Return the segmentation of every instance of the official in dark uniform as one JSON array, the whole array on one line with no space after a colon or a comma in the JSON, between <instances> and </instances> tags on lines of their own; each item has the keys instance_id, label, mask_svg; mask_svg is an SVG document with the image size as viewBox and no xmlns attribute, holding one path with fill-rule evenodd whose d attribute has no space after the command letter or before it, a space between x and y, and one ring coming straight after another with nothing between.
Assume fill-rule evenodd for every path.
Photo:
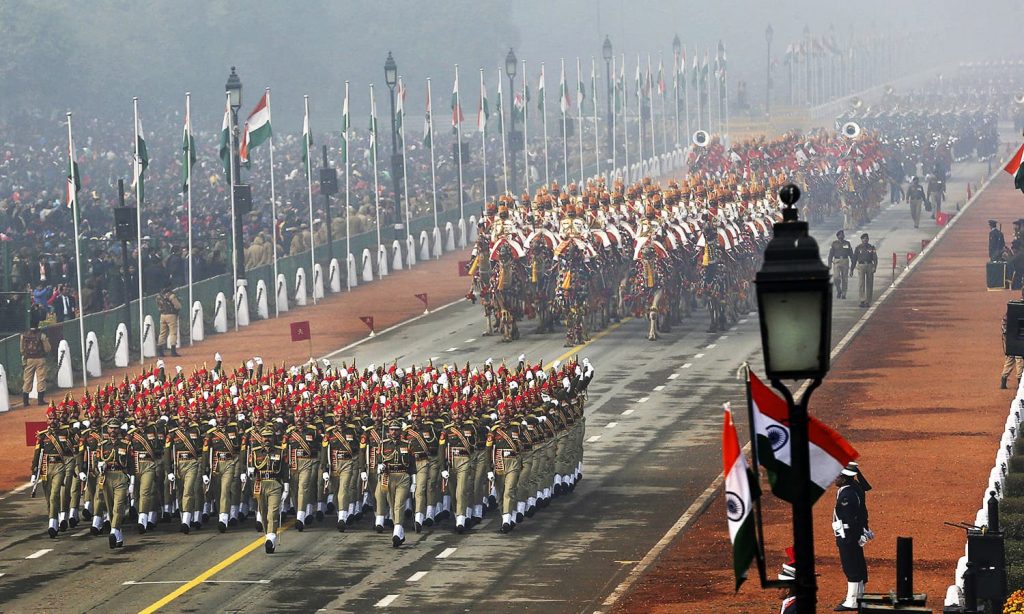
<instances>
[{"instance_id":1,"label":"official in dark uniform","mask_svg":"<svg viewBox=\"0 0 1024 614\"><path fill-rule=\"evenodd\" d=\"M869 243L869 235L865 232L861 237L861 242L853 252L853 263L858 274L860 307L865 308L871 305L873 297L873 277L877 267L877 255L875 247Z\"/></svg>"},{"instance_id":2,"label":"official in dark uniform","mask_svg":"<svg viewBox=\"0 0 1024 614\"><path fill-rule=\"evenodd\" d=\"M1002 232L997 226L997 220L988 220L989 229L988 244L989 261L993 262L1005 260L1005 238Z\"/></svg>"},{"instance_id":3,"label":"official in dark uniform","mask_svg":"<svg viewBox=\"0 0 1024 614\"><path fill-rule=\"evenodd\" d=\"M863 595L868 573L863 548L871 536L867 528L867 516L863 493L856 481L857 471L848 467L843 469L836 482L838 489L832 525L843 571L847 578L848 584L847 595L844 601L837 605L834 611L857 611L859 598Z\"/></svg>"},{"instance_id":4,"label":"official in dark uniform","mask_svg":"<svg viewBox=\"0 0 1024 614\"><path fill-rule=\"evenodd\" d=\"M846 240L843 229L836 232L836 239L832 242L828 256L828 266L833 272L833 279L836 289L836 298L846 299L848 284L848 278L852 276L852 272L850 264L853 253L853 248L850 242Z\"/></svg>"}]
</instances>

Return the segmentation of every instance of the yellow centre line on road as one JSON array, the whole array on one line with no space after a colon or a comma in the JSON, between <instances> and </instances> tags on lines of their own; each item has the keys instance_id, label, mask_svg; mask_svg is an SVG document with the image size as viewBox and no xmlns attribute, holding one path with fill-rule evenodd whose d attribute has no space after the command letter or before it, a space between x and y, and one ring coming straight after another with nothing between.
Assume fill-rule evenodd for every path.
<instances>
[{"instance_id":1,"label":"yellow centre line on road","mask_svg":"<svg viewBox=\"0 0 1024 614\"><path fill-rule=\"evenodd\" d=\"M159 610L198 586L215 575L243 558L250 553L262 546L265 542L265 537L260 537L236 552L200 574L190 581L184 584L163 598L142 610L140 614L150 614ZM553 361L564 361L613 331L633 317L626 317L601 332L595 335L588 341L582 345L571 348ZM285 531L286 527L282 527L278 530L278 534Z\"/></svg>"}]
</instances>

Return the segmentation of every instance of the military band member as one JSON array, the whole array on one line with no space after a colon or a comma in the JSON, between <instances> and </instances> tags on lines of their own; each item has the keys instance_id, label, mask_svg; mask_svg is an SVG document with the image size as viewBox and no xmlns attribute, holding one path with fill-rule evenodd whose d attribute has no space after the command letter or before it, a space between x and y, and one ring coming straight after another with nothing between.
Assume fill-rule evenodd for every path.
<instances>
[{"instance_id":1,"label":"military band member","mask_svg":"<svg viewBox=\"0 0 1024 614\"><path fill-rule=\"evenodd\" d=\"M833 272L833 280L836 290L836 298L845 299L847 294L848 278L852 276L850 262L853 255L853 248L850 242L845 239L845 234L843 230L839 230L836 234L837 239L832 242L828 256L828 266Z\"/></svg>"},{"instance_id":2,"label":"military band member","mask_svg":"<svg viewBox=\"0 0 1024 614\"><path fill-rule=\"evenodd\" d=\"M62 423L56 407L51 404L47 411L47 428L37 434L33 460L31 481L34 493L38 483L43 483L47 499L48 511L48 527L47 532L51 538L55 538L60 530L68 530L67 509L63 508L65 481L70 482L70 474L74 471L75 459L75 447L71 431L68 425Z\"/></svg>"},{"instance_id":3,"label":"military band member","mask_svg":"<svg viewBox=\"0 0 1024 614\"><path fill-rule=\"evenodd\" d=\"M121 524L128 511L128 502L129 494L133 488L137 469L121 420L112 417L104 426L104 436L101 440L96 453L98 478L96 487L101 492L110 515L110 530L108 542L111 549L123 546L124 538L121 529Z\"/></svg>"},{"instance_id":4,"label":"military band member","mask_svg":"<svg viewBox=\"0 0 1024 614\"><path fill-rule=\"evenodd\" d=\"M267 554L275 553L277 545L277 531L280 526L282 502L289 496L289 466L287 445L281 442L273 426L265 424L258 433L258 437L251 438L247 454L247 474L253 482L253 493L257 500L259 515L263 520L266 532L265 550Z\"/></svg>"}]
</instances>

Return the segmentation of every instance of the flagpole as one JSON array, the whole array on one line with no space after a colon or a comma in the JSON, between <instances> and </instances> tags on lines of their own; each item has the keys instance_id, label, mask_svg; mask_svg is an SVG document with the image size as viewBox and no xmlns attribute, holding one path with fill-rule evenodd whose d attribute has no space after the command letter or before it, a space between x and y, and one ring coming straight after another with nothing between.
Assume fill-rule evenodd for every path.
<instances>
[{"instance_id":1,"label":"flagpole","mask_svg":"<svg viewBox=\"0 0 1024 614\"><path fill-rule=\"evenodd\" d=\"M643 147L643 120L642 116L643 88L642 77L640 73L640 56L638 53L637 58L636 80L637 88L637 93L636 91L638 115L637 119L638 127L638 148L639 146L638 161L640 166L638 175L643 176L643 164L644 160Z\"/></svg>"},{"instance_id":2,"label":"flagpole","mask_svg":"<svg viewBox=\"0 0 1024 614\"><path fill-rule=\"evenodd\" d=\"M694 132L701 130L703 127L703 113L702 104L704 85L704 79L703 70L697 61L698 53L695 47L694 66L694 77L696 78L697 108L696 129ZM694 133L691 133L691 140Z\"/></svg>"},{"instance_id":3,"label":"flagpole","mask_svg":"<svg viewBox=\"0 0 1024 614\"><path fill-rule=\"evenodd\" d=\"M269 139L270 185L271 195L272 226L271 231L272 252L273 264L272 268L273 274L273 279L271 285L275 290L275 297L274 301L275 309L275 317L279 317L280 313L277 297L278 262L277 239L276 192L274 174L274 152L273 135L272 130ZM265 88L268 115L272 115L271 111L270 88Z\"/></svg>"},{"instance_id":4,"label":"flagpole","mask_svg":"<svg viewBox=\"0 0 1024 614\"><path fill-rule=\"evenodd\" d=\"M585 181L584 172L583 143L583 104L585 96L577 96L577 128L579 148L579 162L580 174L579 178L580 188L582 194L582 187ZM582 93L582 85L581 64L578 55L576 59L577 77L577 94Z\"/></svg>"},{"instance_id":5,"label":"flagpole","mask_svg":"<svg viewBox=\"0 0 1024 614\"><path fill-rule=\"evenodd\" d=\"M138 97L133 97L134 133L134 159L133 170L135 174L137 229L137 268L139 307L140 345L140 364L144 364L145 359L143 346L145 337L143 296L143 271L142 248L142 221L141 212L142 208L141 183L141 164L138 144L139 138L139 132Z\"/></svg>"},{"instance_id":6,"label":"flagpole","mask_svg":"<svg viewBox=\"0 0 1024 614\"><path fill-rule=\"evenodd\" d=\"M238 286L237 263L238 259L233 256L236 252L236 240L237 242L235 216L236 218L234 188L235 180L235 169L233 158L229 159L229 189L231 209L232 245L232 249L231 254L233 283L232 287L233 295L233 299ZM234 138L234 124L229 120L228 124L229 144L229 151L233 152L235 147ZM230 92L226 92L226 114L230 112ZM238 325L237 318L235 318L235 330L238 331Z\"/></svg>"},{"instance_id":7,"label":"flagpole","mask_svg":"<svg viewBox=\"0 0 1024 614\"><path fill-rule=\"evenodd\" d=\"M529 194L530 190L530 168L529 164L528 125L528 102L527 98L528 90L528 81L527 62L523 59L523 102L522 106L523 110L523 142L524 164L524 192ZM527 203L521 203L525 206Z\"/></svg>"},{"instance_id":8,"label":"flagpole","mask_svg":"<svg viewBox=\"0 0 1024 614\"><path fill-rule=\"evenodd\" d=\"M309 114L308 95L304 95L304 127L306 132L303 136L305 141L306 159L305 163L307 179L308 209L310 240L311 264L311 268L307 278L311 281L310 288L314 306L316 305L315 280L316 273L315 270L316 263L315 256L315 237L313 217L313 206L311 172L312 168L311 149L312 144L311 127L309 124Z\"/></svg>"},{"instance_id":9,"label":"flagpole","mask_svg":"<svg viewBox=\"0 0 1024 614\"><path fill-rule=\"evenodd\" d=\"M752 479L759 486L756 490L757 495L753 497L755 490L751 488L755 518L755 538L756 542L755 555L757 561L759 575L763 587L767 581L764 548L764 544L760 490L760 482L759 461L757 448L756 423L754 418L750 379L750 366L745 362L739 369L743 374L748 413L748 423L750 434Z\"/></svg>"},{"instance_id":10,"label":"flagpole","mask_svg":"<svg viewBox=\"0 0 1024 614\"><path fill-rule=\"evenodd\" d=\"M193 143L190 114L190 92L186 92L186 138L187 148L185 160L187 179L186 193L188 234L187 238L188 246L188 296L189 330L190 346L194 345L191 323L192 319L191 313L194 302L193 291L193 243L192 220L192 171Z\"/></svg>"},{"instance_id":11,"label":"flagpole","mask_svg":"<svg viewBox=\"0 0 1024 614\"><path fill-rule=\"evenodd\" d=\"M596 175L601 176L601 170L598 122L598 98L596 80L596 59L592 55L591 85L593 104L593 123L595 147L595 163ZM611 183L609 178L607 183Z\"/></svg>"},{"instance_id":12,"label":"flagpole","mask_svg":"<svg viewBox=\"0 0 1024 614\"><path fill-rule=\"evenodd\" d=\"M681 144L685 142L684 151L688 149L692 133L691 130L689 104L688 87L685 70L685 45L683 48L683 55L681 58L681 67L680 78L683 83L683 101L686 127L685 138Z\"/></svg>"},{"instance_id":13,"label":"flagpole","mask_svg":"<svg viewBox=\"0 0 1024 614\"><path fill-rule=\"evenodd\" d=\"M504 112L503 108L504 104L502 93L502 88L503 72L500 67L497 71L499 112L499 130L501 137L503 174L504 180L504 191L506 195L509 194L508 177L508 166L506 148L506 142ZM510 104L510 119L514 110ZM514 92L510 92L510 95L514 97Z\"/></svg>"},{"instance_id":14,"label":"flagpole","mask_svg":"<svg viewBox=\"0 0 1024 614\"><path fill-rule=\"evenodd\" d=\"M624 147L624 183L628 185L631 177L630 169L629 150L629 131L627 109L628 108L625 75L624 71L626 65L623 53L621 57L620 75L620 79L622 91L621 104L623 119Z\"/></svg>"},{"instance_id":15,"label":"flagpole","mask_svg":"<svg viewBox=\"0 0 1024 614\"><path fill-rule=\"evenodd\" d=\"M427 116L428 128L430 137L429 141L430 161L432 188L434 231L438 232L439 237L437 200L436 177L435 159L433 135L432 108L431 85L431 80L428 76L427 81L427 91L428 111ZM431 234L431 244L434 240L434 233ZM434 253L432 244L431 254Z\"/></svg>"},{"instance_id":16,"label":"flagpole","mask_svg":"<svg viewBox=\"0 0 1024 614\"><path fill-rule=\"evenodd\" d=\"M567 144L568 139L567 126L568 97L566 91L567 87L565 81L564 57L559 60L561 64L560 95L559 107L562 117L563 166L563 189L567 189L569 184L568 175Z\"/></svg>"},{"instance_id":17,"label":"flagpole","mask_svg":"<svg viewBox=\"0 0 1024 614\"><path fill-rule=\"evenodd\" d=\"M612 138L612 146L611 157L612 165L608 183L612 184L617 168L617 117L618 113L617 106L619 98L619 84L615 65L616 59L613 55L611 62L611 77L612 83L608 86L612 88L612 96L610 113L612 124L611 128Z\"/></svg>"},{"instance_id":18,"label":"flagpole","mask_svg":"<svg viewBox=\"0 0 1024 614\"><path fill-rule=\"evenodd\" d=\"M541 64L541 84L545 87L539 88L540 92L543 133L545 172L545 186L550 188L549 161L548 151L549 147L546 116L546 88L544 66L543 61Z\"/></svg>"},{"instance_id":19,"label":"flagpole","mask_svg":"<svg viewBox=\"0 0 1024 614\"><path fill-rule=\"evenodd\" d=\"M485 106L485 95L484 72L483 68L479 68L480 86L480 100L478 112L478 126L481 135L483 174L483 202L487 203L487 159L486 126L487 120Z\"/></svg>"},{"instance_id":20,"label":"flagpole","mask_svg":"<svg viewBox=\"0 0 1024 614\"><path fill-rule=\"evenodd\" d=\"M673 73L674 93L675 119L675 144L678 148L680 141L680 137L679 108L679 83L680 79L679 58L679 53L674 53Z\"/></svg>"},{"instance_id":21,"label":"flagpole","mask_svg":"<svg viewBox=\"0 0 1024 614\"><path fill-rule=\"evenodd\" d=\"M727 146L729 142L729 130L730 126L728 96L728 88L727 73L725 68L723 68L723 81L722 85L723 89L723 104L724 108L723 113L725 128L724 127L725 141Z\"/></svg>"},{"instance_id":22,"label":"flagpole","mask_svg":"<svg viewBox=\"0 0 1024 614\"><path fill-rule=\"evenodd\" d=\"M654 88L652 73L651 57L648 53L647 77L646 79L648 95L647 106L649 110L649 115L651 130L651 159L653 160L657 157L656 140L655 113L655 109L653 100Z\"/></svg>"},{"instance_id":23,"label":"flagpole","mask_svg":"<svg viewBox=\"0 0 1024 614\"><path fill-rule=\"evenodd\" d=\"M351 257L350 240L350 166L349 162L350 150L349 135L350 131L349 106L349 81L345 81L345 89L343 127L343 132L342 136L345 148L344 163L345 185L345 234L346 256L346 291L351 291L352 285L352 281L349 274L349 262Z\"/></svg>"},{"instance_id":24,"label":"flagpole","mask_svg":"<svg viewBox=\"0 0 1024 614\"><path fill-rule=\"evenodd\" d=\"M668 131L667 116L666 97L663 67L663 59L659 55L659 82L658 86L659 94L661 99L662 113L661 124L662 122L663 148L663 154L668 152Z\"/></svg>"},{"instance_id":25,"label":"flagpole","mask_svg":"<svg viewBox=\"0 0 1024 614\"><path fill-rule=\"evenodd\" d=\"M405 134L404 130L405 122L404 100L405 94L404 82L399 76L399 83L401 92L400 99L402 105L402 109L400 129L400 134L402 149L403 187L403 192L405 208L406 236L412 236L408 183L407 163ZM409 260L412 259L410 255Z\"/></svg>"},{"instance_id":26,"label":"flagpole","mask_svg":"<svg viewBox=\"0 0 1024 614\"><path fill-rule=\"evenodd\" d=\"M455 124L455 128L457 140L456 147L457 153L458 175L459 206L461 226L464 227L465 223L464 202L464 187L463 171L461 129L461 106L458 88L458 64L455 64L455 97L456 105L453 111L453 121ZM466 233L460 233L458 246L460 249L465 247L464 238Z\"/></svg>"},{"instance_id":27,"label":"flagpole","mask_svg":"<svg viewBox=\"0 0 1024 614\"><path fill-rule=\"evenodd\" d=\"M374 185L375 207L376 233L378 260L379 260L381 241L380 218L380 202L379 193L377 155L377 136L374 91L373 85L371 82L370 87L371 113L371 151L373 170ZM382 270L378 261L378 272Z\"/></svg>"},{"instance_id":28,"label":"flagpole","mask_svg":"<svg viewBox=\"0 0 1024 614\"><path fill-rule=\"evenodd\" d=\"M81 257L79 241L79 207L77 195L78 173L75 167L75 158L72 134L72 114L68 111L66 115L68 128L70 169L71 173L68 189L71 196L73 223L74 227L76 279L77 287L78 316L82 359L82 366L83 386L88 386L87 362L84 323L84 317L81 288Z\"/></svg>"}]
</instances>

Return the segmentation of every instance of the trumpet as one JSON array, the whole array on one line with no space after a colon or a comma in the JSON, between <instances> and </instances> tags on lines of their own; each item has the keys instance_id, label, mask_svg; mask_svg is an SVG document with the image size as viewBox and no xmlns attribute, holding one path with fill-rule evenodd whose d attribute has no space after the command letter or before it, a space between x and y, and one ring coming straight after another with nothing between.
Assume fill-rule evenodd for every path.
<instances>
[{"instance_id":1,"label":"trumpet","mask_svg":"<svg viewBox=\"0 0 1024 614\"><path fill-rule=\"evenodd\" d=\"M855 122L851 121L844 124L841 129L841 133L847 138L851 140L855 139L860 135L861 131L860 125Z\"/></svg>"},{"instance_id":2,"label":"trumpet","mask_svg":"<svg viewBox=\"0 0 1024 614\"><path fill-rule=\"evenodd\" d=\"M698 130L694 132L692 139L693 144L699 147L706 147L710 141L710 136L707 131L702 130Z\"/></svg>"}]
</instances>

